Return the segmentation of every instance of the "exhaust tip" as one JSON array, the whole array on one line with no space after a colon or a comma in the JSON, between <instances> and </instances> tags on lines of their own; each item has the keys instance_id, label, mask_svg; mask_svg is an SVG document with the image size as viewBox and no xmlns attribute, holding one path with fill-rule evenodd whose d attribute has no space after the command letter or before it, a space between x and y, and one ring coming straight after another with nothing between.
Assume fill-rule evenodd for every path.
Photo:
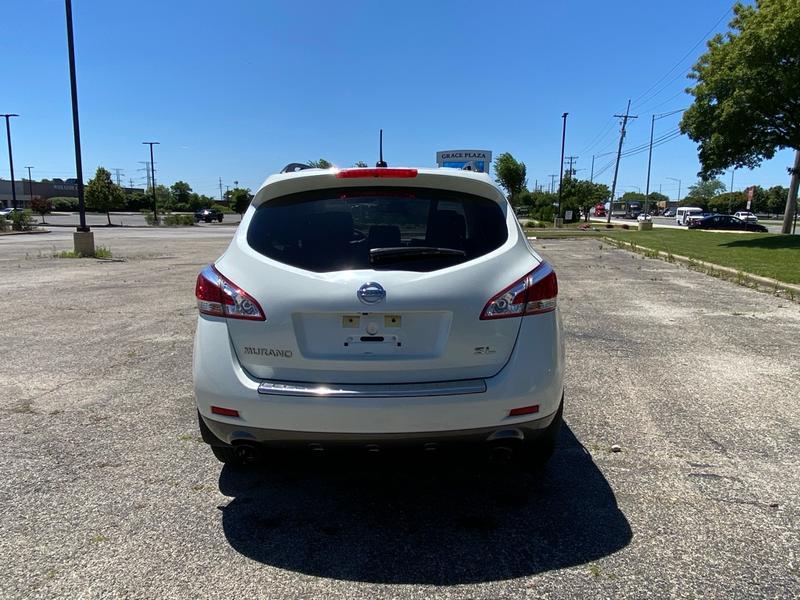
<instances>
[{"instance_id":1,"label":"exhaust tip","mask_svg":"<svg viewBox=\"0 0 800 600\"><path fill-rule=\"evenodd\" d=\"M234 450L237 457L243 464L251 464L257 461L259 453L259 449L253 445L248 443L242 443L234 445Z\"/></svg>"},{"instance_id":2,"label":"exhaust tip","mask_svg":"<svg viewBox=\"0 0 800 600\"><path fill-rule=\"evenodd\" d=\"M490 459L493 463L500 464L507 464L511 462L513 455L513 449L508 446L494 446L491 450L490 455Z\"/></svg>"}]
</instances>

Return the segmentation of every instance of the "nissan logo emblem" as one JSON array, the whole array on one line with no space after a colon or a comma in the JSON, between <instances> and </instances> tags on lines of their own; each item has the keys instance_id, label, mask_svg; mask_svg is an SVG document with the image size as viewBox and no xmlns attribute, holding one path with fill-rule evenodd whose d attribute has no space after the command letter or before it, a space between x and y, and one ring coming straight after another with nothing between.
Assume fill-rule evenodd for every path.
<instances>
[{"instance_id":1,"label":"nissan logo emblem","mask_svg":"<svg viewBox=\"0 0 800 600\"><path fill-rule=\"evenodd\" d=\"M375 304L386 298L386 292L380 284L373 282L369 282L364 284L358 289L357 294L358 298L363 302L367 304Z\"/></svg>"}]
</instances>

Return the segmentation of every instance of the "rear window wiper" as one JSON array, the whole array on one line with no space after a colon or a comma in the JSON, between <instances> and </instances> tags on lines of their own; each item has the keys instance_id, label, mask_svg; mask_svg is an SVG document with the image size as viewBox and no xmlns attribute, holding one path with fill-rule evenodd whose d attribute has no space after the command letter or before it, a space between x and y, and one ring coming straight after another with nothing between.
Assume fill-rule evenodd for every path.
<instances>
[{"instance_id":1,"label":"rear window wiper","mask_svg":"<svg viewBox=\"0 0 800 600\"><path fill-rule=\"evenodd\" d=\"M446 257L465 257L466 253L462 250L450 248L428 247L386 247L384 248L374 248L370 250L370 264L374 264L392 262L407 260L415 260L441 256Z\"/></svg>"}]
</instances>

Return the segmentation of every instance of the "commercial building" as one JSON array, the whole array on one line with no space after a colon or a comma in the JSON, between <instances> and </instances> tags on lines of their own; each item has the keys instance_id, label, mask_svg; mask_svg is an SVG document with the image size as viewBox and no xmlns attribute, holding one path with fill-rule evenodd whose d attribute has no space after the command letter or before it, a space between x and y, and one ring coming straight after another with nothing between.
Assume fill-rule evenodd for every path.
<instances>
[{"instance_id":1,"label":"commercial building","mask_svg":"<svg viewBox=\"0 0 800 600\"><path fill-rule=\"evenodd\" d=\"M73 178L63 179L56 178L51 180L45 179L41 181L15 180L15 189L18 208L29 208L31 197L38 198L69 197L78 198L77 180ZM0 205L11 208L13 199L11 181L0 178ZM127 192L145 192L140 188L122 188Z\"/></svg>"}]
</instances>

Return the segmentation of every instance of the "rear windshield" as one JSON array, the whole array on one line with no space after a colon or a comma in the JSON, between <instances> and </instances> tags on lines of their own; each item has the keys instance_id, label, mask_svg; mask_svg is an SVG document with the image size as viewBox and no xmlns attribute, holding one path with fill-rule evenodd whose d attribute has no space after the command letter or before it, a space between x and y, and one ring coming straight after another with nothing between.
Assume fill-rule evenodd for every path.
<instances>
[{"instance_id":1,"label":"rear windshield","mask_svg":"<svg viewBox=\"0 0 800 600\"><path fill-rule=\"evenodd\" d=\"M472 195L424 189L359 188L305 192L268 201L257 208L247 232L247 243L256 251L274 260L296 267L317 272L358 269L431 271L474 259L500 247L507 239L505 216L500 206L491 200Z\"/></svg>"}]
</instances>

